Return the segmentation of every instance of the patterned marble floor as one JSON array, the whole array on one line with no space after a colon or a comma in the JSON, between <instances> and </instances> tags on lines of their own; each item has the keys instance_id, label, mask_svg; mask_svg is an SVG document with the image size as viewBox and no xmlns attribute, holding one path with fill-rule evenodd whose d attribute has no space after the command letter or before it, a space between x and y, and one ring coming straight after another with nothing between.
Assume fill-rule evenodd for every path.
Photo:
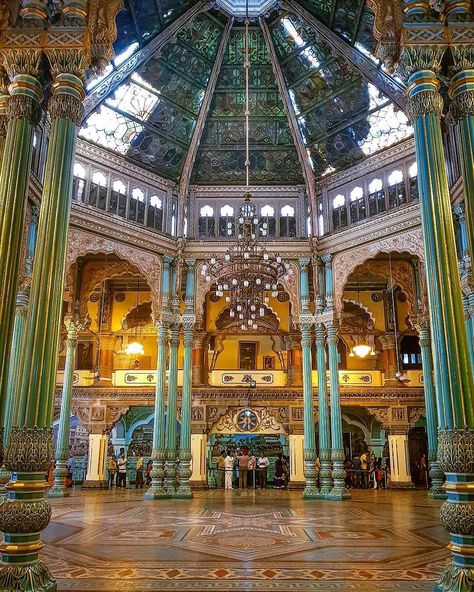
<instances>
[{"instance_id":1,"label":"patterned marble floor","mask_svg":"<svg viewBox=\"0 0 474 592\"><path fill-rule=\"evenodd\" d=\"M433 583L448 558L446 535L438 520L439 502L427 500L425 492L355 491L351 502L302 501L300 492L227 492L198 492L192 501L174 501L144 502L140 493L131 490L116 492L76 492L67 500L53 500L53 519L45 534L44 558L57 579L59 591L89 592L202 591L236 592L253 591L264 592L351 591L404 592L433 590Z\"/></svg>"}]
</instances>

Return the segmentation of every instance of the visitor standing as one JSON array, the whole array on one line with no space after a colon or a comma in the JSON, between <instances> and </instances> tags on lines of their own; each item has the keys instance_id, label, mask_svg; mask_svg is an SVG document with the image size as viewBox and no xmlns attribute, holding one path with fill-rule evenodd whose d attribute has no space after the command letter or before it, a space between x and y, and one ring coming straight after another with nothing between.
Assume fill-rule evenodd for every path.
<instances>
[{"instance_id":1,"label":"visitor standing","mask_svg":"<svg viewBox=\"0 0 474 592\"><path fill-rule=\"evenodd\" d=\"M137 458L136 467L136 474L135 483L136 489L141 488L143 488L144 484L143 470L144 466L144 459L141 451L139 451L139 454Z\"/></svg>"},{"instance_id":2,"label":"visitor standing","mask_svg":"<svg viewBox=\"0 0 474 592\"><path fill-rule=\"evenodd\" d=\"M364 452L363 453L360 457L360 466L362 481L362 487L365 489L369 488L368 487L368 475L367 471L368 467L368 459L367 454L368 453Z\"/></svg>"},{"instance_id":3,"label":"visitor standing","mask_svg":"<svg viewBox=\"0 0 474 592\"><path fill-rule=\"evenodd\" d=\"M232 482L234 462L234 458L231 456L229 452L227 452L227 454L225 458L225 489L228 490L232 489Z\"/></svg>"},{"instance_id":4,"label":"visitor standing","mask_svg":"<svg viewBox=\"0 0 474 592\"><path fill-rule=\"evenodd\" d=\"M282 454L280 453L277 458L275 464L275 472L273 488L280 489L284 488L283 469L283 465Z\"/></svg>"},{"instance_id":5,"label":"visitor standing","mask_svg":"<svg viewBox=\"0 0 474 592\"><path fill-rule=\"evenodd\" d=\"M427 477L427 468L426 457L424 453L419 460L418 463L419 479L420 485L424 486L428 486Z\"/></svg>"},{"instance_id":6,"label":"visitor standing","mask_svg":"<svg viewBox=\"0 0 474 592\"><path fill-rule=\"evenodd\" d=\"M74 475L75 463L75 459L71 454L67 462L67 472L66 483L66 487L72 487L74 480L73 473Z\"/></svg>"},{"instance_id":7,"label":"visitor standing","mask_svg":"<svg viewBox=\"0 0 474 592\"><path fill-rule=\"evenodd\" d=\"M355 455L353 458L352 463L352 481L353 487L357 488L361 486L361 461L359 455Z\"/></svg>"},{"instance_id":8,"label":"visitor standing","mask_svg":"<svg viewBox=\"0 0 474 592\"><path fill-rule=\"evenodd\" d=\"M249 458L248 453L248 449L244 448L241 455L238 456L239 480L239 489L246 489L247 485L247 477Z\"/></svg>"},{"instance_id":9,"label":"visitor standing","mask_svg":"<svg viewBox=\"0 0 474 592\"><path fill-rule=\"evenodd\" d=\"M107 467L108 471L109 488L111 489L113 488L116 475L117 471L117 462L116 460L113 456L108 459ZM118 482L118 477L117 480Z\"/></svg>"},{"instance_id":10,"label":"visitor standing","mask_svg":"<svg viewBox=\"0 0 474 592\"><path fill-rule=\"evenodd\" d=\"M151 472L152 474L153 466L153 460L151 459L149 459L146 466L146 483L149 487L151 485L152 479Z\"/></svg>"},{"instance_id":11,"label":"visitor standing","mask_svg":"<svg viewBox=\"0 0 474 592\"><path fill-rule=\"evenodd\" d=\"M376 455L372 453L370 458L369 473L369 477L370 485L368 486L372 486L374 489L377 489L377 478L376 478L378 466L377 465L377 460L375 456Z\"/></svg>"},{"instance_id":12,"label":"visitor standing","mask_svg":"<svg viewBox=\"0 0 474 592\"><path fill-rule=\"evenodd\" d=\"M127 462L124 451L119 455L118 463L117 488L121 487L126 488L126 480Z\"/></svg>"},{"instance_id":13,"label":"visitor standing","mask_svg":"<svg viewBox=\"0 0 474 592\"><path fill-rule=\"evenodd\" d=\"M256 484L256 459L252 452L249 452L248 469L248 479L247 483L250 488L255 488Z\"/></svg>"},{"instance_id":14,"label":"visitor standing","mask_svg":"<svg viewBox=\"0 0 474 592\"><path fill-rule=\"evenodd\" d=\"M216 484L217 488L222 488L224 487L225 475L225 457L224 452L221 452L221 453L218 458L217 463L217 469Z\"/></svg>"},{"instance_id":15,"label":"visitor standing","mask_svg":"<svg viewBox=\"0 0 474 592\"><path fill-rule=\"evenodd\" d=\"M269 463L269 459L265 456L263 451L262 451L257 461L258 475L258 481L260 489L266 489L267 485L267 474Z\"/></svg>"}]
</instances>

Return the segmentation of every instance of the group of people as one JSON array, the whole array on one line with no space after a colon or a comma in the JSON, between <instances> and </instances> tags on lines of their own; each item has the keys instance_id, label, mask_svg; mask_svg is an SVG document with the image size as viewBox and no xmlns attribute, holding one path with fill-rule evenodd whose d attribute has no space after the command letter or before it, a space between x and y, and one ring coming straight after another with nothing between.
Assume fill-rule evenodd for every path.
<instances>
[{"instance_id":1,"label":"group of people","mask_svg":"<svg viewBox=\"0 0 474 592\"><path fill-rule=\"evenodd\" d=\"M388 460L383 461L382 457L377 458L373 453L369 455L364 451L361 455L355 455L352 459L346 459L345 464L346 477L345 481L347 487L361 488L366 489L370 488L377 489L387 487L390 479L390 468Z\"/></svg>"},{"instance_id":2,"label":"group of people","mask_svg":"<svg viewBox=\"0 0 474 592\"><path fill-rule=\"evenodd\" d=\"M258 456L253 455L247 448L243 448L236 456L232 456L231 450L226 452L222 451L217 461L217 477L216 482L217 488L223 488L229 490L234 488L234 482L238 482L238 489L256 488L267 489L268 471L270 463L268 458L262 450ZM289 465L288 458L279 453L275 463L275 474L273 484L273 488L282 489L286 487L289 480Z\"/></svg>"},{"instance_id":3,"label":"group of people","mask_svg":"<svg viewBox=\"0 0 474 592\"><path fill-rule=\"evenodd\" d=\"M108 475L108 483L109 489L114 488L114 481L117 489L127 487L127 468L128 460L125 453L125 449L121 447L120 452L117 456L111 455L108 459L107 465ZM135 489L143 488L145 484L151 485L151 474L153 466L153 462L150 458L145 468L144 463L144 458L142 452L138 451L136 458L135 477Z\"/></svg>"}]
</instances>

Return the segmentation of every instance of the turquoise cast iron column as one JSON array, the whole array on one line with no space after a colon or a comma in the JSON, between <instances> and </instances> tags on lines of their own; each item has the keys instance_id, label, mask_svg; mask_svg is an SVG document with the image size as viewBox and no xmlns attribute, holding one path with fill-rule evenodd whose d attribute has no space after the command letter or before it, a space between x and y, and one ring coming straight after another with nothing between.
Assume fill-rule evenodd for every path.
<instances>
[{"instance_id":1,"label":"turquoise cast iron column","mask_svg":"<svg viewBox=\"0 0 474 592\"><path fill-rule=\"evenodd\" d=\"M345 455L343 442L341 406L339 384L338 353L338 324L334 314L334 291L332 260L332 256L328 254L322 257L325 265L326 303L326 309L324 315L327 319L325 323L327 332L328 354L330 382L331 448L332 473L333 485L331 491L325 499L338 500L349 499L351 495L345 486L345 474L344 465Z\"/></svg>"},{"instance_id":2,"label":"turquoise cast iron column","mask_svg":"<svg viewBox=\"0 0 474 592\"><path fill-rule=\"evenodd\" d=\"M12 82L10 86L11 97L6 108L6 116L8 121L0 179L0 275L3 279L0 294L0 422L3 427L8 381L10 351L13 333L20 266L26 198L31 163L33 132L33 124L38 112L38 105L42 98L41 86L37 79L40 71L41 51L1 51L5 67Z\"/></svg>"},{"instance_id":3,"label":"turquoise cast iron column","mask_svg":"<svg viewBox=\"0 0 474 592\"><path fill-rule=\"evenodd\" d=\"M345 478L346 474L344 468L345 455L343 441L341 407L339 385L338 358L338 327L336 319L326 323L327 334L328 352L330 383L331 434L331 451L333 487L326 499L337 500L349 499L351 496L345 485Z\"/></svg>"},{"instance_id":4,"label":"turquoise cast iron column","mask_svg":"<svg viewBox=\"0 0 474 592\"><path fill-rule=\"evenodd\" d=\"M164 467L166 456L165 421L165 399L166 377L166 353L168 330L168 325L171 319L170 300L170 266L173 259L165 255L163 258L161 319L157 324L158 335L157 374L154 414L153 447L152 456L153 462L152 479L152 483L149 489L144 493L144 498L148 500L159 499L165 497L165 492L163 487Z\"/></svg>"},{"instance_id":5,"label":"turquoise cast iron column","mask_svg":"<svg viewBox=\"0 0 474 592\"><path fill-rule=\"evenodd\" d=\"M16 580L15 591L27 586L32 589L55 590L56 585L48 569L37 557L42 545L39 535L49 522L50 510L45 497L47 486L44 477L53 458L52 443L52 424L60 323L64 283L64 275L72 184L72 171L75 151L76 129L82 118L82 102L84 95L82 80L87 62L82 51L65 49L47 51L53 77L52 93L48 106L51 122L37 240L23 350L19 394L19 426L12 429L5 465L12 473L12 481L7 484L8 500L0 508L0 528L4 533L4 541L1 547L3 561L0 567L0 588L11 589L11 582ZM16 528L19 503L23 508L23 514L28 517L20 529Z\"/></svg>"},{"instance_id":6,"label":"turquoise cast iron column","mask_svg":"<svg viewBox=\"0 0 474 592\"><path fill-rule=\"evenodd\" d=\"M401 70L408 80L408 112L414 127L416 153L419 173L418 180L426 262L426 271L431 323L439 430L438 457L441 469L445 472L448 499L441 508L441 522L450 534L452 559L437 584L436 591L466 592L474 587L472 548L474 544L473 514L474 502L474 408L473 404L474 378L469 355L456 253L455 236L440 123L444 103L438 92L439 84L436 77L446 47L438 45L432 46L407 45L403 49L400 61ZM421 25L431 30L433 23L417 23L413 25L418 36ZM408 28L406 38L410 40L410 25L404 25Z\"/></svg>"},{"instance_id":7,"label":"turquoise cast iron column","mask_svg":"<svg viewBox=\"0 0 474 592\"><path fill-rule=\"evenodd\" d=\"M20 377L20 369L21 365L17 362L21 359L29 299L29 295L32 269L36 244L39 209L35 206L31 209L27 240L27 249L24 270L24 280L21 284L20 289L17 295L16 306L16 310L9 367L5 413L4 422L4 446L7 447L9 442L11 429L18 415L18 396Z\"/></svg>"},{"instance_id":8,"label":"turquoise cast iron column","mask_svg":"<svg viewBox=\"0 0 474 592\"><path fill-rule=\"evenodd\" d=\"M438 434L438 424L436 406L436 400L431 349L431 340L429 327L429 323L420 323L419 332L419 341L422 359L423 376L427 429L428 445L429 474L432 481L428 496L437 499L446 499L446 494L443 488L443 472L439 469L437 440Z\"/></svg>"},{"instance_id":9,"label":"turquoise cast iron column","mask_svg":"<svg viewBox=\"0 0 474 592\"><path fill-rule=\"evenodd\" d=\"M184 340L183 378L182 401L181 424L181 432L179 454L179 485L177 491L177 497L184 498L192 498L192 492L189 483L191 475L191 419L192 397L192 364L193 330L195 322L194 306L195 284L195 260L186 260L188 266L186 279L185 310L182 319L183 324Z\"/></svg>"},{"instance_id":10,"label":"turquoise cast iron column","mask_svg":"<svg viewBox=\"0 0 474 592\"><path fill-rule=\"evenodd\" d=\"M303 495L304 499L314 499L318 497L319 493L317 485L316 465L317 455L315 437L314 408L312 381L312 359L311 354L313 317L309 307L310 299L308 269L310 259L302 258L299 260L300 274L300 293L301 309L300 318L303 376L304 433L304 472L306 483Z\"/></svg>"},{"instance_id":11,"label":"turquoise cast iron column","mask_svg":"<svg viewBox=\"0 0 474 592\"><path fill-rule=\"evenodd\" d=\"M49 497L68 497L69 491L66 486L67 468L67 463L69 456L69 444L70 422L73 386L75 363L78 335L81 330L85 327L85 323L76 318L70 317L66 317L64 322L67 332L67 337L66 356L59 423L55 455L56 466L54 472L54 484L48 494Z\"/></svg>"},{"instance_id":12,"label":"turquoise cast iron column","mask_svg":"<svg viewBox=\"0 0 474 592\"><path fill-rule=\"evenodd\" d=\"M173 497L175 493L176 480L177 434L176 426L177 422L177 377L178 371L177 367L178 359L179 335L179 324L173 323L170 329L169 336L169 366L167 407L166 422L166 457L164 483L165 493L167 497Z\"/></svg>"},{"instance_id":13,"label":"turquoise cast iron column","mask_svg":"<svg viewBox=\"0 0 474 592\"><path fill-rule=\"evenodd\" d=\"M316 326L316 346L318 381L318 404L319 416L318 420L319 428L319 456L321 465L320 472L320 489L319 493L320 497L324 498L330 493L332 488L331 473L331 464L329 414L327 395L326 364L326 353L325 348L326 344L325 329L322 322L318 322Z\"/></svg>"}]
</instances>

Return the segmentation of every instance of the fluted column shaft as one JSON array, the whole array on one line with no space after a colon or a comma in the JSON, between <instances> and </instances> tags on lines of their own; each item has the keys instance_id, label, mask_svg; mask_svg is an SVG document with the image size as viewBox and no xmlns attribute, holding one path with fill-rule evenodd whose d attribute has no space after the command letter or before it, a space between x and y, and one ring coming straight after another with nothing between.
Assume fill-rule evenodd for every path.
<instances>
[{"instance_id":1,"label":"fluted column shaft","mask_svg":"<svg viewBox=\"0 0 474 592\"><path fill-rule=\"evenodd\" d=\"M78 335L83 327L83 323L79 319L68 316L65 320L65 324L67 332L66 355L59 422L55 454L55 458L56 464L54 472L54 484L48 494L49 497L67 497L69 492L66 486L67 468L67 463L69 455L69 444L70 422L74 375L76 353L77 347Z\"/></svg>"},{"instance_id":2,"label":"fluted column shaft","mask_svg":"<svg viewBox=\"0 0 474 592\"><path fill-rule=\"evenodd\" d=\"M300 275L300 304L301 308L300 317L302 360L303 382L304 435L304 473L306 481L303 497L307 499L317 498L319 493L317 483L316 463L317 455L315 436L313 391L312 384L312 355L311 351L312 341L312 329L313 317L310 311L309 275L308 268L310 260L302 257L299 261Z\"/></svg>"},{"instance_id":3,"label":"fluted column shaft","mask_svg":"<svg viewBox=\"0 0 474 592\"><path fill-rule=\"evenodd\" d=\"M152 453L153 467L151 475L153 480L150 487L144 494L145 499L153 500L165 497L165 493L163 485L164 467L166 456L165 411L166 367L166 353L168 334L168 322L171 318L170 306L170 265L173 259L165 255L163 259L162 282L162 306L161 319L157 324L158 335L157 340L157 374L154 411L153 448Z\"/></svg>"},{"instance_id":4,"label":"fluted column shaft","mask_svg":"<svg viewBox=\"0 0 474 592\"><path fill-rule=\"evenodd\" d=\"M326 324L327 333L328 353L330 381L331 434L331 451L332 469L333 487L326 499L339 500L347 499L351 497L349 492L345 486L345 479L346 473L344 469L344 465L345 455L343 441L341 404L340 397L339 381L338 358L338 328L337 321L334 320Z\"/></svg>"},{"instance_id":5,"label":"fluted column shaft","mask_svg":"<svg viewBox=\"0 0 474 592\"><path fill-rule=\"evenodd\" d=\"M426 268L434 360L434 367L439 428L438 455L441 469L445 472L448 499L441 508L441 521L450 534L452 560L437 583L437 591L455 590L466 592L474 586L472 546L474 542L472 527L472 509L474 505L474 406L473 402L474 380L468 347L456 253L455 236L440 121L443 109L442 99L438 92L439 85L436 74L446 47L442 46L414 46L404 47L400 62L402 71L408 79L408 113L413 123L418 170L419 193L426 262ZM467 515L471 516L470 520L464 520ZM427 27L434 26L428 21Z\"/></svg>"},{"instance_id":6,"label":"fluted column shaft","mask_svg":"<svg viewBox=\"0 0 474 592\"><path fill-rule=\"evenodd\" d=\"M169 337L169 364L168 387L166 427L166 452L165 475L164 483L165 493L168 497L174 497L176 485L177 435L176 427L177 421L177 371L179 336L179 324L173 324L170 330Z\"/></svg>"},{"instance_id":7,"label":"fluted column shaft","mask_svg":"<svg viewBox=\"0 0 474 592\"><path fill-rule=\"evenodd\" d=\"M327 393L326 368L326 342L324 325L321 323L316 324L316 348L318 379L318 403L319 417L318 421L319 427L319 456L321 465L320 472L320 496L324 498L330 493L332 488L331 471L331 453L329 417L329 413Z\"/></svg>"},{"instance_id":8,"label":"fluted column shaft","mask_svg":"<svg viewBox=\"0 0 474 592\"><path fill-rule=\"evenodd\" d=\"M192 473L191 468L191 420L192 398L192 382L193 382L192 371L193 326L195 322L194 305L195 287L195 260L186 260L187 266L185 301L185 312L183 316L184 346L183 375L182 405L181 418L181 433L179 455L179 485L177 491L177 496L181 498L192 498L192 493L189 482Z\"/></svg>"},{"instance_id":9,"label":"fluted column shaft","mask_svg":"<svg viewBox=\"0 0 474 592\"><path fill-rule=\"evenodd\" d=\"M0 568L0 588L9 588L11 577L10 563L34 565L35 579L44 581L45 589L56 585L47 567L38 559L38 552L41 547L40 534L49 522L49 507L45 499L47 483L43 480L53 458L52 443L52 425L60 323L64 283L64 276L77 126L82 118L84 93L82 80L87 62L85 53L77 49L45 50L50 63L53 81L48 106L51 122L37 239L37 247L33 269L20 376L18 426L12 429L5 465L12 473L12 480L7 486L9 497L0 514L0 529L4 531L3 562ZM23 146L18 146L18 151L25 150L29 153L28 164L31 160L31 126L24 117L17 120L22 127ZM21 502L29 519L25 530L20 534L13 527L17 503ZM8 213L7 200L4 209L4 224L2 228L2 245L9 241L4 230L14 214L13 209ZM7 133L3 170L5 174L5 159L10 150ZM29 580L28 570L20 570L19 577ZM17 239L11 236L9 249Z\"/></svg>"},{"instance_id":10,"label":"fluted column shaft","mask_svg":"<svg viewBox=\"0 0 474 592\"><path fill-rule=\"evenodd\" d=\"M23 235L22 229L24 222L27 189L32 156L33 126L38 110L38 105L42 98L41 86L39 80L41 51L24 50L26 51L8 51L2 52L5 67L11 80L10 91L11 95L6 108L6 116L8 120L0 178L0 274L4 279L0 296L0 417L3 423L5 408L10 352L14 325L17 291L21 259L20 254Z\"/></svg>"},{"instance_id":11,"label":"fluted column shaft","mask_svg":"<svg viewBox=\"0 0 474 592\"><path fill-rule=\"evenodd\" d=\"M438 423L436 407L436 400L431 349L431 341L429 327L425 326L420 328L420 336L419 340L422 359L423 377L428 443L428 450L429 472L432 482L428 495L433 498L440 499L446 499L446 494L443 488L443 472L440 470L437 456L438 450L437 440L438 436Z\"/></svg>"}]
</instances>

